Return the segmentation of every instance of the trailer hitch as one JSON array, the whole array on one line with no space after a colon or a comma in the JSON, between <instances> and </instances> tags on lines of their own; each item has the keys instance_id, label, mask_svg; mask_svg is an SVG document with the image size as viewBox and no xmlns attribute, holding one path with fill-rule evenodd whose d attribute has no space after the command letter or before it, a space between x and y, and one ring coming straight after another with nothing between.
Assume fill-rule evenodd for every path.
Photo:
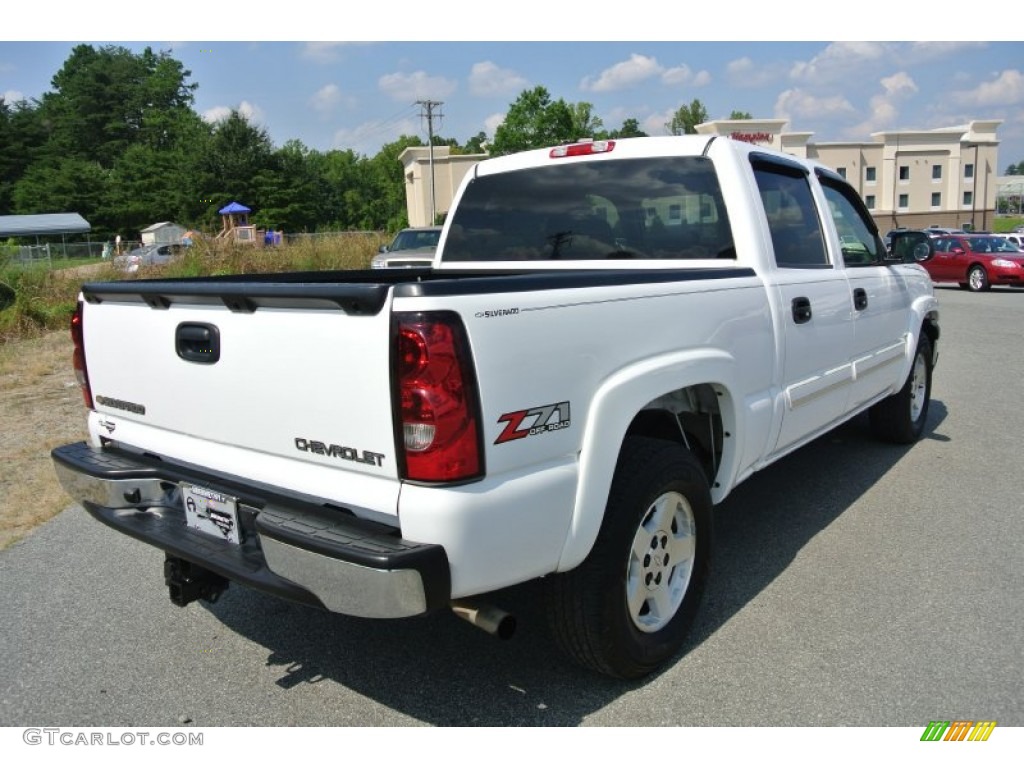
<instances>
[{"instance_id":1,"label":"trailer hitch","mask_svg":"<svg viewBox=\"0 0 1024 768\"><path fill-rule=\"evenodd\" d=\"M169 588L169 595L173 604L184 607L198 598L214 604L229 585L228 579L191 562L166 553L164 568L165 583Z\"/></svg>"}]
</instances>

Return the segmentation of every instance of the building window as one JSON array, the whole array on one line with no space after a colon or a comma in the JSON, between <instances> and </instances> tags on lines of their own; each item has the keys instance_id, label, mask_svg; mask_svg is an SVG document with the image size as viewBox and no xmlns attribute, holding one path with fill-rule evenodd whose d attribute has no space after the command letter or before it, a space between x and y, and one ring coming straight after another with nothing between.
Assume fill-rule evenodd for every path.
<instances>
[{"instance_id":1,"label":"building window","mask_svg":"<svg viewBox=\"0 0 1024 768\"><path fill-rule=\"evenodd\" d=\"M899 166L899 181L909 181L910 177L910 170L909 166Z\"/></svg>"},{"instance_id":2,"label":"building window","mask_svg":"<svg viewBox=\"0 0 1024 768\"><path fill-rule=\"evenodd\" d=\"M866 195L865 198L865 204L869 210L873 210L876 208L875 195Z\"/></svg>"},{"instance_id":3,"label":"building window","mask_svg":"<svg viewBox=\"0 0 1024 768\"><path fill-rule=\"evenodd\" d=\"M839 175L844 179L848 178L847 177L847 171L845 166L843 167L837 167L836 170Z\"/></svg>"},{"instance_id":4,"label":"building window","mask_svg":"<svg viewBox=\"0 0 1024 768\"><path fill-rule=\"evenodd\" d=\"M907 209L909 206L909 196L906 194L900 194L898 198L898 208L903 209Z\"/></svg>"},{"instance_id":5,"label":"building window","mask_svg":"<svg viewBox=\"0 0 1024 768\"><path fill-rule=\"evenodd\" d=\"M681 216L681 205L677 204L670 204L668 210L668 216L669 220L674 221L680 221L682 217Z\"/></svg>"},{"instance_id":6,"label":"building window","mask_svg":"<svg viewBox=\"0 0 1024 768\"><path fill-rule=\"evenodd\" d=\"M876 182L877 179L876 174L876 168L872 166L865 167L865 181L871 183Z\"/></svg>"},{"instance_id":7,"label":"building window","mask_svg":"<svg viewBox=\"0 0 1024 768\"><path fill-rule=\"evenodd\" d=\"M939 208L941 204L941 193L936 192L931 194L931 208Z\"/></svg>"},{"instance_id":8,"label":"building window","mask_svg":"<svg viewBox=\"0 0 1024 768\"><path fill-rule=\"evenodd\" d=\"M942 165L933 165L932 168L932 179L937 181L942 179Z\"/></svg>"},{"instance_id":9,"label":"building window","mask_svg":"<svg viewBox=\"0 0 1024 768\"><path fill-rule=\"evenodd\" d=\"M965 191L963 194L963 202L964 206L969 206L973 204L973 191Z\"/></svg>"},{"instance_id":10,"label":"building window","mask_svg":"<svg viewBox=\"0 0 1024 768\"><path fill-rule=\"evenodd\" d=\"M969 163L964 165L964 178L969 179L974 179L974 165L971 163Z\"/></svg>"}]
</instances>

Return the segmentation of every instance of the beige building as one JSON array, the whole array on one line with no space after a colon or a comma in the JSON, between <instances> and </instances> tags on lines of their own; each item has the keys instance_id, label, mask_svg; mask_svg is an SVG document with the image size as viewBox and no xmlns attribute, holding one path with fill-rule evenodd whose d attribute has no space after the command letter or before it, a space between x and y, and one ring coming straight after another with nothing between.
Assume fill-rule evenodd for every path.
<instances>
[{"instance_id":1,"label":"beige building","mask_svg":"<svg viewBox=\"0 0 1024 768\"><path fill-rule=\"evenodd\" d=\"M430 182L430 147L408 147L397 158L402 163L405 182L409 226L427 226L433 223L431 213L431 194L433 194L433 210L439 217L449 210L459 186L473 165L487 157L481 154L467 155L451 155L449 146L435 146L433 150L434 185L432 192Z\"/></svg>"},{"instance_id":2,"label":"beige building","mask_svg":"<svg viewBox=\"0 0 1024 768\"><path fill-rule=\"evenodd\" d=\"M896 227L916 228L929 226L962 227L984 230L991 229L996 206L998 164L996 131L1002 120L973 120L966 125L928 130L883 131L871 134L870 142L810 142L811 133L785 132L786 120L720 120L697 125L697 133L725 135L817 161L835 169L857 189L883 232Z\"/></svg>"},{"instance_id":3,"label":"beige building","mask_svg":"<svg viewBox=\"0 0 1024 768\"><path fill-rule=\"evenodd\" d=\"M981 231L991 229L996 209L998 169L996 131L1002 120L972 120L967 125L927 130L884 131L871 134L871 142L811 142L812 132L785 132L787 121L782 119L709 121L695 127L700 134L728 136L820 162L837 170L858 190L882 232L898 227L916 228L929 226L966 227ZM434 200L433 209L440 216L448 211L462 179L485 155L452 155L447 145L433 148L434 185L432 194L430 182L430 151L428 147L409 147L399 157L404 171L408 216L411 227L431 224L431 193Z\"/></svg>"}]
</instances>

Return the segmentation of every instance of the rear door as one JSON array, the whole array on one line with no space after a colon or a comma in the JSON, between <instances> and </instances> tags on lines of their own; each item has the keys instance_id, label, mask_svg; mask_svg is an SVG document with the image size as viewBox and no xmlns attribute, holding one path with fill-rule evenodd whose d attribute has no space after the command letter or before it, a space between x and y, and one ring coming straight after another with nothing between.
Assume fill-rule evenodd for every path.
<instances>
[{"instance_id":1,"label":"rear door","mask_svg":"<svg viewBox=\"0 0 1024 768\"><path fill-rule=\"evenodd\" d=\"M830 259L824 232L807 170L804 166L772 156L753 154L751 158L772 244L776 269L772 275L781 315L779 322L783 335L782 385L784 410L775 450L781 451L835 422L843 414L852 377L852 367L849 354L853 341L850 289L844 270Z\"/></svg>"}]
</instances>

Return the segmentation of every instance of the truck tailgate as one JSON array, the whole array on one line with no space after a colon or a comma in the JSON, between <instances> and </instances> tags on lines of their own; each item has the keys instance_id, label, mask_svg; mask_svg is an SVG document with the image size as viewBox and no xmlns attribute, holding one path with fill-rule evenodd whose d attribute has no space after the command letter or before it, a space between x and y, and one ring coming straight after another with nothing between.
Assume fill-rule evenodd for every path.
<instances>
[{"instance_id":1,"label":"truck tailgate","mask_svg":"<svg viewBox=\"0 0 1024 768\"><path fill-rule=\"evenodd\" d=\"M159 443L164 433L170 446L181 436L223 446L230 455L249 450L262 464L303 462L330 467L341 472L397 480L389 383L389 313L383 309L390 293L387 285L334 286L210 281L191 283L120 283L83 286L86 361L97 413L107 415L123 427L114 440L135 432ZM136 445L142 449L161 453L161 445Z\"/></svg>"}]
</instances>

